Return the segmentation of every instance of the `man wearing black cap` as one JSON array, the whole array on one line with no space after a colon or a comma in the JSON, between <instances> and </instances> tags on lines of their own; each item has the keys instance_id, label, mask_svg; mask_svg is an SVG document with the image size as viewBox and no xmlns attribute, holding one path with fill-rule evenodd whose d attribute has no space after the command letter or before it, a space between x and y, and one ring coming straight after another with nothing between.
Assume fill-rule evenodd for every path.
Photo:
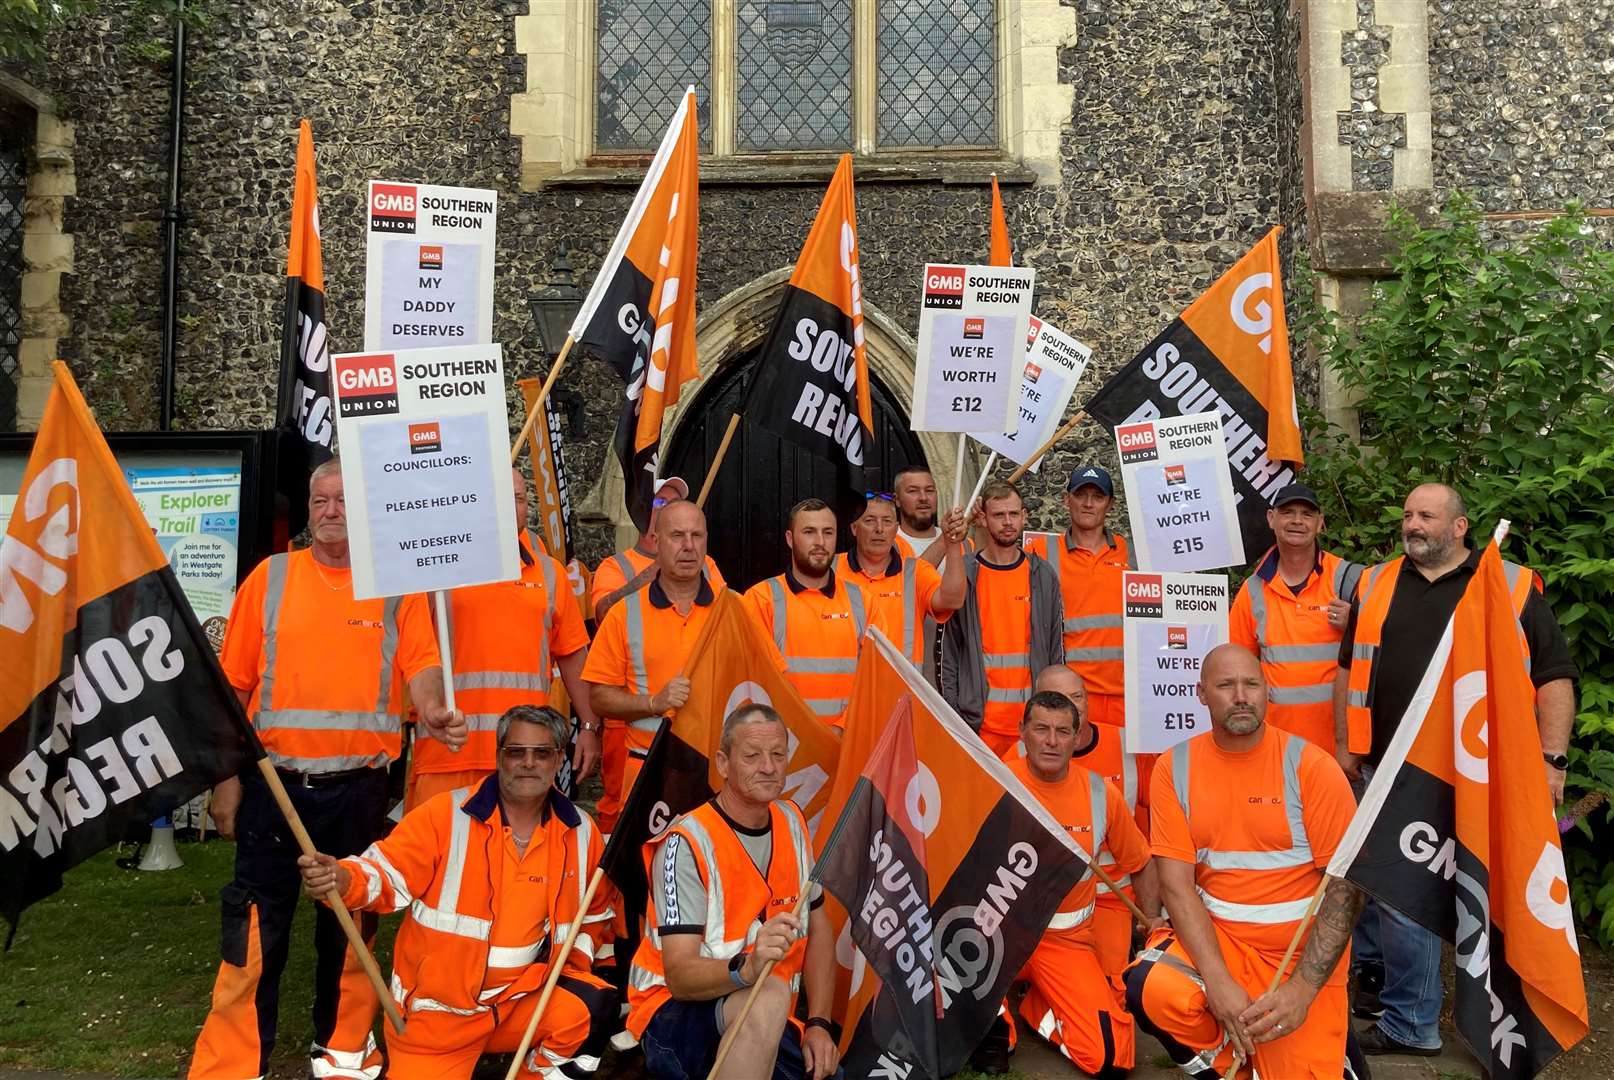
<instances>
[{"instance_id":1,"label":"man wearing black cap","mask_svg":"<svg viewBox=\"0 0 1614 1080\"><path fill-rule=\"evenodd\" d=\"M1318 540L1325 521L1313 490L1295 482L1279 490L1266 516L1277 542L1260 560L1238 593L1229 616L1230 641L1258 655L1269 689L1267 719L1273 726L1305 739L1332 755L1335 741L1332 695L1340 641L1363 567L1322 550Z\"/></svg>"},{"instance_id":2,"label":"man wearing black cap","mask_svg":"<svg viewBox=\"0 0 1614 1080\"><path fill-rule=\"evenodd\" d=\"M1122 633L1122 573L1136 566L1125 536L1110 531L1104 523L1113 503L1113 483L1109 472L1095 464L1085 464L1073 471L1067 483L1064 501L1071 524L1063 534L1026 534L1024 549L1041 557L1056 573L1063 601L1065 663L1085 680L1088 698L1088 719L1120 728L1124 723L1123 640Z\"/></svg>"}]
</instances>

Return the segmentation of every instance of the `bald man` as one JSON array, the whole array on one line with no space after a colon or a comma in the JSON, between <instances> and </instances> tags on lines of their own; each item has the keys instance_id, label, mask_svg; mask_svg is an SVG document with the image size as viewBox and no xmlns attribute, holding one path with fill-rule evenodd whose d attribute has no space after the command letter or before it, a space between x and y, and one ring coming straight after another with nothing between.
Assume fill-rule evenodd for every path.
<instances>
[{"instance_id":1,"label":"bald man","mask_svg":"<svg viewBox=\"0 0 1614 1080\"><path fill-rule=\"evenodd\" d=\"M1344 958L1362 902L1362 893L1343 879L1330 881L1297 967L1266 992L1356 808L1349 785L1334 759L1312 744L1266 724L1267 688L1258 658L1239 645L1223 645L1206 655L1197 694L1210 713L1212 729L1161 754L1151 780L1151 842L1170 927L1155 931L1126 974L1127 1005L1138 1025L1158 1037L1174 1061L1192 1075L1228 1075L1236 1053L1269 1077L1352 1077L1364 1074L1346 1063L1350 1036Z\"/></svg>"}]
</instances>

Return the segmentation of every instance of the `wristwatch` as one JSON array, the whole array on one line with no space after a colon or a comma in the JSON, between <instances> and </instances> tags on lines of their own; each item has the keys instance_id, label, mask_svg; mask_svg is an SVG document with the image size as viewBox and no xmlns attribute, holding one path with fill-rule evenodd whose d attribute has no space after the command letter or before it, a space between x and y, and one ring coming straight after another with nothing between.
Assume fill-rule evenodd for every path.
<instances>
[{"instance_id":1,"label":"wristwatch","mask_svg":"<svg viewBox=\"0 0 1614 1080\"><path fill-rule=\"evenodd\" d=\"M747 988L753 984L744 980L741 970L748 954L743 951L730 959L728 966L728 975L737 988Z\"/></svg>"},{"instance_id":2,"label":"wristwatch","mask_svg":"<svg viewBox=\"0 0 1614 1080\"><path fill-rule=\"evenodd\" d=\"M603 728L603 721L596 720L592 724L580 720L579 723L580 730L587 732L600 732Z\"/></svg>"},{"instance_id":3,"label":"wristwatch","mask_svg":"<svg viewBox=\"0 0 1614 1080\"><path fill-rule=\"evenodd\" d=\"M1546 763L1555 769L1561 771L1567 771L1569 760L1565 754L1554 754L1543 752L1543 758Z\"/></svg>"}]
</instances>

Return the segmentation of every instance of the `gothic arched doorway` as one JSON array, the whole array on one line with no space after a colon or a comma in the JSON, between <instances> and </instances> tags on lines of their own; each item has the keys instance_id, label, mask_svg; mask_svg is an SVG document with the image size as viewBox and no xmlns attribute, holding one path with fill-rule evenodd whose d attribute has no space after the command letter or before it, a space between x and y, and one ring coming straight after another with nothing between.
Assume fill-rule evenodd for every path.
<instances>
[{"instance_id":1,"label":"gothic arched doorway","mask_svg":"<svg viewBox=\"0 0 1614 1080\"><path fill-rule=\"evenodd\" d=\"M705 505L710 523L708 549L731 587L741 589L782 571L785 562L784 517L791 505L814 495L836 504L837 478L835 466L743 420L737 429ZM681 417L659 472L684 478L698 493L733 413L741 408L757 371L759 349L752 348L703 383L689 409ZM870 378L875 430L870 466L885 488L898 469L927 460L917 437L909 428L907 416L880 379L871 372ZM848 535L843 520L843 547Z\"/></svg>"}]
</instances>

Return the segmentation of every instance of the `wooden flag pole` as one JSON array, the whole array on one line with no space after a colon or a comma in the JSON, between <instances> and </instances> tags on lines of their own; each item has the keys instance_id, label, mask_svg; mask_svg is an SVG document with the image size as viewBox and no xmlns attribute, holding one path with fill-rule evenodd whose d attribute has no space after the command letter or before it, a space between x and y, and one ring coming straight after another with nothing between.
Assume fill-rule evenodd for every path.
<instances>
[{"instance_id":1,"label":"wooden flag pole","mask_svg":"<svg viewBox=\"0 0 1614 1080\"><path fill-rule=\"evenodd\" d=\"M707 1080L716 1080L727 1057L752 1010L759 992L776 964L771 960L766 962L754 983L750 987L740 1013L734 1023L728 1026L722 1038L712 1067L707 1076ZM812 899L813 891L809 886L793 911L798 920L804 917Z\"/></svg>"},{"instance_id":2,"label":"wooden flag pole","mask_svg":"<svg viewBox=\"0 0 1614 1080\"><path fill-rule=\"evenodd\" d=\"M511 463L518 461L523 446L533 428L553 385L556 381L573 346L575 340L568 335L533 403L518 434L512 444L511 451Z\"/></svg>"},{"instance_id":3,"label":"wooden flag pole","mask_svg":"<svg viewBox=\"0 0 1614 1080\"><path fill-rule=\"evenodd\" d=\"M1121 887L1102 869L1095 860L1089 860L1088 864L1099 881L1108 888L1111 894L1119 898L1128 909L1141 927L1147 928L1150 922L1135 901L1123 891Z\"/></svg>"},{"instance_id":4,"label":"wooden flag pole","mask_svg":"<svg viewBox=\"0 0 1614 1080\"><path fill-rule=\"evenodd\" d=\"M1332 878L1325 874L1314 894L1267 988L1266 994L1270 994L1276 990L1291 960L1306 934L1313 920Z\"/></svg>"},{"instance_id":5,"label":"wooden flag pole","mask_svg":"<svg viewBox=\"0 0 1614 1080\"><path fill-rule=\"evenodd\" d=\"M523 1060L531 1047L540 1021L548 1005L593 899L604 877L604 868L596 867L583 896L577 916L572 921L558 953L552 954L549 963L549 970L539 999L506 1075L506 1080L516 1080Z\"/></svg>"},{"instance_id":6,"label":"wooden flag pole","mask_svg":"<svg viewBox=\"0 0 1614 1080\"><path fill-rule=\"evenodd\" d=\"M350 912L343 901L339 890L334 887L323 898L335 914L341 927L379 998L383 1009L394 1030L401 1034L405 1031L406 1023L385 981L373 955L360 934ZM318 853L279 776L266 755L258 760L258 768L292 832L301 852L312 857Z\"/></svg>"},{"instance_id":7,"label":"wooden flag pole","mask_svg":"<svg viewBox=\"0 0 1614 1080\"><path fill-rule=\"evenodd\" d=\"M1016 484L1032 466L1058 442L1068 434L1087 415L1084 410L1078 410L1070 419L1058 429L1054 433L1044 444L1009 476L1008 482Z\"/></svg>"},{"instance_id":8,"label":"wooden flag pole","mask_svg":"<svg viewBox=\"0 0 1614 1080\"><path fill-rule=\"evenodd\" d=\"M741 419L740 413L734 412L731 417L712 463L708 469L695 503L698 508L703 508Z\"/></svg>"}]
</instances>

